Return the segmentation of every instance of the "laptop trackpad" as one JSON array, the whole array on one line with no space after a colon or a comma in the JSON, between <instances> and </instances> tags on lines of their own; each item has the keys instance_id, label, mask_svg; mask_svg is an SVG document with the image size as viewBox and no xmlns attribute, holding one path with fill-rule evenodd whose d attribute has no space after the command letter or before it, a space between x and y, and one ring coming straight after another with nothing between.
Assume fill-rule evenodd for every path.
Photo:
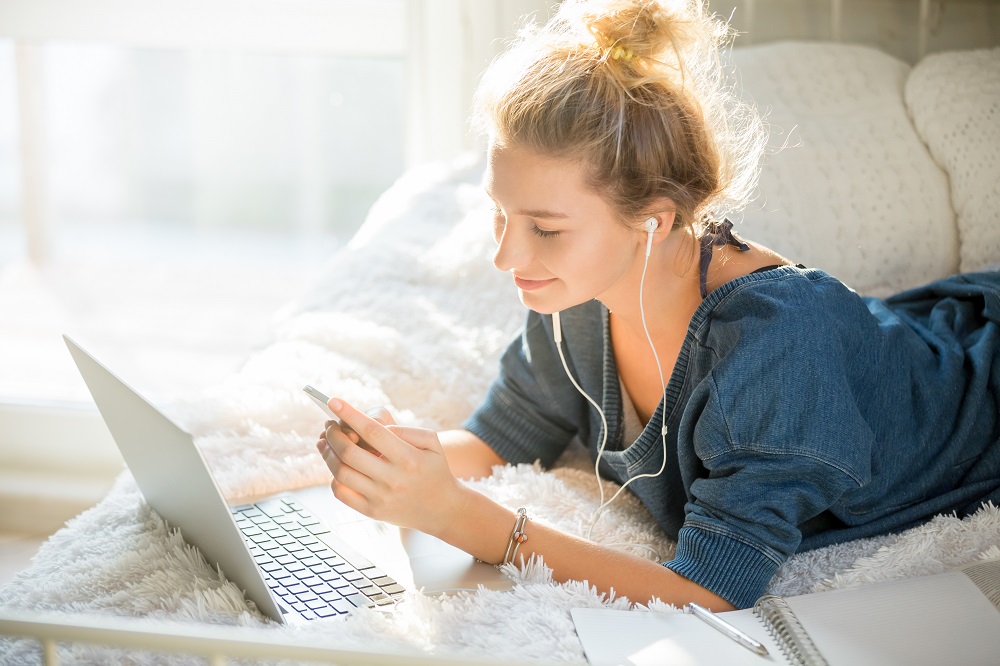
<instances>
[{"instance_id":1,"label":"laptop trackpad","mask_svg":"<svg viewBox=\"0 0 1000 666\"><path fill-rule=\"evenodd\" d=\"M400 534L403 545L408 557L414 585L416 589L422 589L429 594L455 592L465 590L475 591L479 586L495 590L506 590L512 587L513 583L497 571L493 566L478 561L467 553L425 533L409 529L401 529Z\"/></svg>"}]
</instances>

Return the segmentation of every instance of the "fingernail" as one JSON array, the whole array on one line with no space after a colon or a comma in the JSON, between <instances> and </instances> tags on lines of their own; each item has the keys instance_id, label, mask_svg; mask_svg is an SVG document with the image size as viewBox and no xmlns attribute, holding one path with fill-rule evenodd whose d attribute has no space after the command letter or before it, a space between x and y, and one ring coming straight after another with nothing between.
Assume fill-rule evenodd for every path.
<instances>
[{"instance_id":1,"label":"fingernail","mask_svg":"<svg viewBox=\"0 0 1000 666\"><path fill-rule=\"evenodd\" d=\"M339 412L343 407L341 401L336 398L332 398L328 401L328 405L333 412Z\"/></svg>"}]
</instances>

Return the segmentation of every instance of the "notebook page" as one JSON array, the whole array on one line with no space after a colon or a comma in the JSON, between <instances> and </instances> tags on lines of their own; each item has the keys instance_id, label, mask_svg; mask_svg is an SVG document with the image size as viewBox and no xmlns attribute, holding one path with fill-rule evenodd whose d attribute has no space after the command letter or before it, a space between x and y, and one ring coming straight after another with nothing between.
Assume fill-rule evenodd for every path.
<instances>
[{"instance_id":1,"label":"notebook page","mask_svg":"<svg viewBox=\"0 0 1000 666\"><path fill-rule=\"evenodd\" d=\"M678 612L648 612L577 608L570 611L590 666L661 666L668 663L672 666L726 665L739 666L765 666L786 663L768 633L748 609L720 614L727 621L766 646L770 654L766 657L761 657L736 643L694 616Z\"/></svg>"},{"instance_id":2,"label":"notebook page","mask_svg":"<svg viewBox=\"0 0 1000 666\"><path fill-rule=\"evenodd\" d=\"M970 578L958 570L948 573L784 598L830 666L916 666L925 665L997 666L1000 662L1000 612ZM594 666L672 664L691 666L702 664L763 665L787 663L771 636L750 609L719 614L722 618L767 646L769 657L759 657L689 614L592 609L572 609L572 616L589 662ZM986 576L994 589L1000 562L993 563L995 569L978 572L981 586Z\"/></svg>"},{"instance_id":3,"label":"notebook page","mask_svg":"<svg viewBox=\"0 0 1000 666\"><path fill-rule=\"evenodd\" d=\"M938 575L874 584L861 587L785 598L788 604L799 618L820 651L832 666L883 666L903 663L909 666L951 664L995 666L1000 662L1000 613L965 574L955 571Z\"/></svg>"}]
</instances>

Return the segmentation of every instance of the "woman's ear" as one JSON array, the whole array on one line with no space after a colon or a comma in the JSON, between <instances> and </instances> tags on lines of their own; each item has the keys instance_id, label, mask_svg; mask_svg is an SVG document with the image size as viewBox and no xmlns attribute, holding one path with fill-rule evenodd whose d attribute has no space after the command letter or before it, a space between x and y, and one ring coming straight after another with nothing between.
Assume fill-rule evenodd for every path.
<instances>
[{"instance_id":1,"label":"woman's ear","mask_svg":"<svg viewBox=\"0 0 1000 666\"><path fill-rule=\"evenodd\" d=\"M643 220L643 230L648 231L649 218L655 218L657 222L657 226L655 231L668 232L673 228L676 216L676 207L673 201L668 198L664 197L651 202L645 209L647 211L641 219Z\"/></svg>"},{"instance_id":2,"label":"woman's ear","mask_svg":"<svg viewBox=\"0 0 1000 666\"><path fill-rule=\"evenodd\" d=\"M673 229L676 217L676 212L672 209L657 213L653 216L658 219L658 229L668 232Z\"/></svg>"},{"instance_id":3,"label":"woman's ear","mask_svg":"<svg viewBox=\"0 0 1000 666\"><path fill-rule=\"evenodd\" d=\"M646 234L645 252L648 258L654 244L660 242L667 237L672 229L675 217L675 212L671 210L654 213L648 216L642 224L642 229Z\"/></svg>"},{"instance_id":4,"label":"woman's ear","mask_svg":"<svg viewBox=\"0 0 1000 666\"><path fill-rule=\"evenodd\" d=\"M661 208L650 213L645 217L642 228L646 233L652 233L652 242L658 242L667 237L672 230L675 222L676 214L672 202L668 201L669 207Z\"/></svg>"}]
</instances>

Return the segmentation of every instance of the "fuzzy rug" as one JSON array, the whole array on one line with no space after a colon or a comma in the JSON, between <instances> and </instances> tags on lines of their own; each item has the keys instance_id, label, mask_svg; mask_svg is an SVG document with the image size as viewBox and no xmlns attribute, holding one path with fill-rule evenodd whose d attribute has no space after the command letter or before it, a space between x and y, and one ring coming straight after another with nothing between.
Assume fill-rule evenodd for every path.
<instances>
[{"instance_id":1,"label":"fuzzy rug","mask_svg":"<svg viewBox=\"0 0 1000 666\"><path fill-rule=\"evenodd\" d=\"M196 398L161 407L195 435L224 492L232 498L325 482L329 473L312 447L324 417L299 389L307 382L363 405L387 404L401 423L437 428L456 427L481 399L495 371L497 357L521 323L523 312L508 278L491 268L488 206L479 186L482 165L470 162L412 172L381 197L357 237L332 260L319 281L275 319L273 340L250 356L240 372ZM510 592L481 591L438 599L411 594L392 616L362 609L344 618L295 627L276 625L249 606L238 588L210 566L145 504L130 474L125 470L104 500L71 521L41 547L31 566L0 591L0 607L168 619L186 622L247 626L289 638L308 637L342 649L370 648L485 657L507 654L514 645L520 660L585 662L568 610L575 607L629 607L628 599L601 597L584 582L556 584L540 561L510 572L520 583ZM1000 539L1000 510L989 506L965 520L944 516L902 534L844 544L794 556L780 570L770 586L778 594L798 594L943 571L996 552ZM510 507L526 506L532 518L584 535L598 501L597 484L580 448L572 448L552 472L529 466L497 468L493 476L472 485ZM659 532L639 503L627 493L612 505L594 529L593 539L607 544L640 544L669 559L673 546ZM163 663L164 657L76 645L59 647L62 663ZM41 663L41 652L33 640L5 639L0 642L0 664ZM168 663L202 663L179 655ZM654 602L648 609L669 612L671 607Z\"/></svg>"}]
</instances>

